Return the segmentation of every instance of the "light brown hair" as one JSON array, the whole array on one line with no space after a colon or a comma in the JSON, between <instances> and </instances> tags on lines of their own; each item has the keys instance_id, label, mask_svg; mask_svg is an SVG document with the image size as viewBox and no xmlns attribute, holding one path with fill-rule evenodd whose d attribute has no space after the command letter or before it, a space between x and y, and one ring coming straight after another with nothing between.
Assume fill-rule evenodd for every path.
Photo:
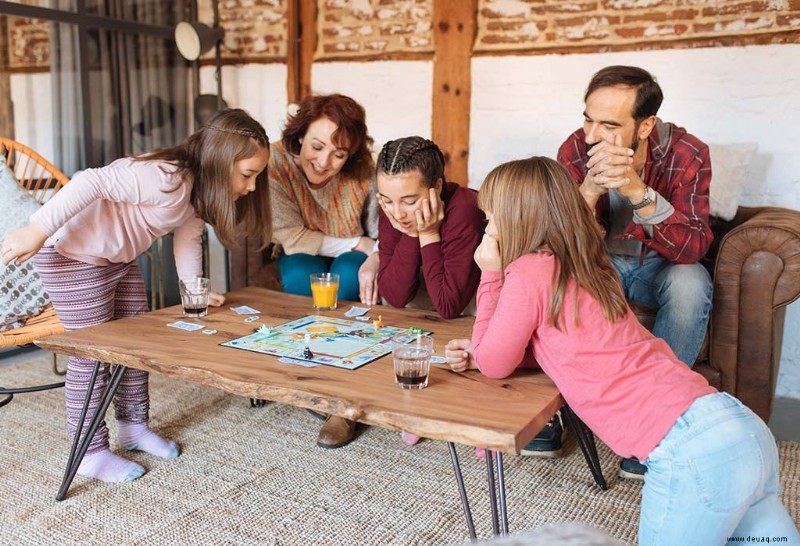
<instances>
[{"instance_id":1,"label":"light brown hair","mask_svg":"<svg viewBox=\"0 0 800 546\"><path fill-rule=\"evenodd\" d=\"M185 180L191 178L193 182L191 202L198 216L212 225L219 240L228 246L232 246L237 238L244 235L260 239L262 248L269 244L271 236L271 213L267 167L258 175L254 191L236 200L232 190L231 180L235 163L254 156L260 147L269 150L269 140L263 127L242 109L225 109L218 112L201 128L177 146L158 150L138 156L136 160L150 161L159 160L168 162L176 166L180 180L175 189Z\"/></svg>"},{"instance_id":2,"label":"light brown hair","mask_svg":"<svg viewBox=\"0 0 800 546\"><path fill-rule=\"evenodd\" d=\"M285 150L294 155L299 155L301 147L301 141L312 122L325 117L338 126L332 137L332 142L335 146L347 149L349 155L341 171L343 175L359 180L370 179L374 167L370 150L373 140L367 133L365 109L350 97L339 94L329 95L310 95L303 99L296 114L288 118L282 137Z\"/></svg>"},{"instance_id":3,"label":"light brown hair","mask_svg":"<svg viewBox=\"0 0 800 546\"><path fill-rule=\"evenodd\" d=\"M553 291L550 304L550 323L559 329L563 302L568 282L571 278L599 302L608 321L612 322L627 314L627 305L617 275L608 258L599 226L569 173L556 161L543 157L532 157L528 159L508 162L497 167L488 174L479 191L478 204L481 209L494 215L503 270L516 259L528 253L547 252L555 256L559 264L553 279ZM578 323L576 305L574 320Z\"/></svg>"}]
</instances>

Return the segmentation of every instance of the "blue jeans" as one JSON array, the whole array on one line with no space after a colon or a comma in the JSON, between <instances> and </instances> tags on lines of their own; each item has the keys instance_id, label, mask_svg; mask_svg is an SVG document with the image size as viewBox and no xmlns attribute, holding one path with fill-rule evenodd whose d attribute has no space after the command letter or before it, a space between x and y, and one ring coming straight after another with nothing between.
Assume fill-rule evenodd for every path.
<instances>
[{"instance_id":1,"label":"blue jeans","mask_svg":"<svg viewBox=\"0 0 800 546\"><path fill-rule=\"evenodd\" d=\"M641 266L638 257L614 254L609 255L612 264L617 271L627 298L638 303L658 309L653 333L657 337L664 339L679 359L690 367L694 364L700 350L706 333L711 306L712 282L707 270L701 264L675 264L653 252L649 252Z\"/></svg>"},{"instance_id":2,"label":"blue jeans","mask_svg":"<svg viewBox=\"0 0 800 546\"><path fill-rule=\"evenodd\" d=\"M327 272L339 274L340 283L337 295L339 300L359 301L359 293L358 270L367 257L363 252L350 251L333 258L303 254L282 254L278 257L277 262L283 288L285 292L295 294L310 296L310 275L316 273Z\"/></svg>"},{"instance_id":3,"label":"blue jeans","mask_svg":"<svg viewBox=\"0 0 800 546\"><path fill-rule=\"evenodd\" d=\"M639 530L639 545L723 545L733 537L771 537L786 537L786 544L800 544L800 534L779 497L778 454L775 440L764 422L735 398L726 393L716 393L699 398L686 410L644 462L648 469L643 488Z\"/></svg>"}]
</instances>

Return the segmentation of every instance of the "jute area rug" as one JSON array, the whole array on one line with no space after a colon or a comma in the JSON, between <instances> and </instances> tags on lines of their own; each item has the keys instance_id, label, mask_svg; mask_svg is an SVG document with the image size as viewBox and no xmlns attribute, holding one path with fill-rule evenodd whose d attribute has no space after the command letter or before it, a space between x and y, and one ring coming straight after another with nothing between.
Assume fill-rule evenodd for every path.
<instances>
[{"instance_id":1,"label":"jute area rug","mask_svg":"<svg viewBox=\"0 0 800 546\"><path fill-rule=\"evenodd\" d=\"M320 450L315 444L320 422L301 409L273 403L261 408L251 408L247 399L191 383L151 375L151 427L180 444L184 453L176 460L164 461L136 452L127 455L148 469L143 477L129 484L110 485L77 476L65 502L54 501L68 453L62 390L20 395L0 411L3 444L0 448L0 544L27 545L69 545L118 544L145 545L200 544L373 545L396 544L459 544L469 539L445 442L426 440L410 448L402 443L396 431L364 426L355 442L338 450ZM505 456L510 529L514 533L557 522L577 521L596 526L625 543L636 543L641 485L616 479L617 457L601 444L600 457L611 490L602 493L594 483L578 449L570 442L568 456L554 461ZM479 536L491 536L485 462L475 458L473 449L461 446L458 450ZM783 498L796 521L800 521L800 444L781 442L780 447ZM48 357L27 363L0 367L0 385L10 387L55 382ZM119 453L112 409L108 418L113 449Z\"/></svg>"}]
</instances>

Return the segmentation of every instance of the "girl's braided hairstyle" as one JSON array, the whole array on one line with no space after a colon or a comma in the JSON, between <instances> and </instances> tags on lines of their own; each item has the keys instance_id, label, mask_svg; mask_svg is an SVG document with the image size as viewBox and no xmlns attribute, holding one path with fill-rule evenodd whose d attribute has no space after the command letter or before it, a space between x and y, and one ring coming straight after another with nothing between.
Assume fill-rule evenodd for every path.
<instances>
[{"instance_id":1,"label":"girl's braided hairstyle","mask_svg":"<svg viewBox=\"0 0 800 546\"><path fill-rule=\"evenodd\" d=\"M377 158L377 172L391 176L407 172L416 169L420 172L423 183L428 187L434 187L440 179L445 183L445 158L438 146L433 141L417 136L412 136L386 142Z\"/></svg>"}]
</instances>

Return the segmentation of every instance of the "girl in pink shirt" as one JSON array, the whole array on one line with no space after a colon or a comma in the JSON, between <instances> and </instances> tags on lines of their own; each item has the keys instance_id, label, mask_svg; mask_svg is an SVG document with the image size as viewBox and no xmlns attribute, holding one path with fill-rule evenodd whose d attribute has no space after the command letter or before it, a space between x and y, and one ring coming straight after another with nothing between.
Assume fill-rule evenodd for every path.
<instances>
[{"instance_id":1,"label":"girl in pink shirt","mask_svg":"<svg viewBox=\"0 0 800 546\"><path fill-rule=\"evenodd\" d=\"M640 517L639 544L723 544L733 537L787 537L790 544L800 540L800 536L779 497L778 462L775 440L764 423L736 399L709 386L705 379L682 364L663 340L653 337L638 321L628 307L595 221L568 172L552 159L537 157L503 164L487 175L477 199L488 220L483 239L474 256L482 274L477 296L477 312L471 346L468 339L449 342L446 356L455 372L477 367L486 376L501 378L512 374L517 367L540 367L553 380L572 409L613 451L624 457L636 456L647 466Z\"/></svg>"},{"instance_id":2,"label":"girl in pink shirt","mask_svg":"<svg viewBox=\"0 0 800 546\"><path fill-rule=\"evenodd\" d=\"M143 279L135 259L159 237L174 231L174 252L178 274L182 279L202 275L201 235L206 221L213 226L220 241L229 245L237 236L246 235L270 242L270 207L266 172L269 144L264 128L241 109L219 111L207 124L178 145L133 158L118 159L106 167L82 171L30 218L29 226L8 232L0 250L5 265L14 260L19 264L35 255L37 270L52 301L54 309L68 331L146 312L148 308ZM145 371L125 369L114 399L116 417L119 423L119 443L128 450L140 450L169 460L179 455L178 445L155 434L148 427L149 408L148 377ZM84 431L99 405L108 381L108 364L71 356L68 364L65 393L69 434L75 437L84 403L88 398L88 412L80 430ZM110 452L107 427L103 421L96 432L76 473L108 482L127 482L144 474L144 467ZM209 294L209 305L218 306L225 302L221 294Z\"/></svg>"}]
</instances>

